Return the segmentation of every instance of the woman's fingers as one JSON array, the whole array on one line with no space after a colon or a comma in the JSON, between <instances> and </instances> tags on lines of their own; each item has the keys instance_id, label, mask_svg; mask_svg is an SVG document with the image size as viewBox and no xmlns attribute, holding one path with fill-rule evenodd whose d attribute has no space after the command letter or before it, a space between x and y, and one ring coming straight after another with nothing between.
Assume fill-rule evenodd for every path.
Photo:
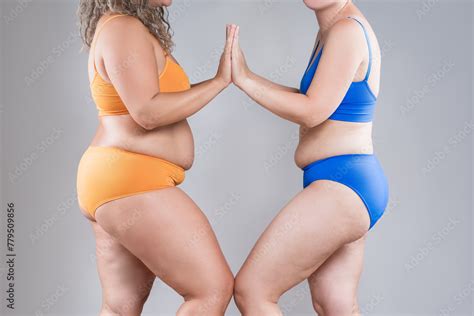
<instances>
[{"instance_id":1,"label":"woman's fingers","mask_svg":"<svg viewBox=\"0 0 474 316\"><path fill-rule=\"evenodd\" d=\"M235 30L232 35L233 36L232 53L232 79L235 84L240 87L242 83L248 75L249 71L248 67L246 63L244 55L240 47L239 37L240 35L240 27L236 26Z\"/></svg>"},{"instance_id":2,"label":"woman's fingers","mask_svg":"<svg viewBox=\"0 0 474 316\"><path fill-rule=\"evenodd\" d=\"M225 52L228 54L230 54L232 49L234 35L236 27L235 25L228 25L227 32L227 39L226 43Z\"/></svg>"},{"instance_id":3,"label":"woman's fingers","mask_svg":"<svg viewBox=\"0 0 474 316\"><path fill-rule=\"evenodd\" d=\"M239 35L240 27L238 26L236 26L236 28L232 35L233 36L232 53L236 55L237 54L238 54L240 50L239 41Z\"/></svg>"},{"instance_id":4,"label":"woman's fingers","mask_svg":"<svg viewBox=\"0 0 474 316\"><path fill-rule=\"evenodd\" d=\"M239 40L240 26L236 26L236 29L234 33L234 40L237 40L237 44Z\"/></svg>"},{"instance_id":5,"label":"woman's fingers","mask_svg":"<svg viewBox=\"0 0 474 316\"><path fill-rule=\"evenodd\" d=\"M230 26L228 23L226 26L226 44L224 48L225 52L228 49L229 41L232 41L232 38L230 36Z\"/></svg>"}]
</instances>

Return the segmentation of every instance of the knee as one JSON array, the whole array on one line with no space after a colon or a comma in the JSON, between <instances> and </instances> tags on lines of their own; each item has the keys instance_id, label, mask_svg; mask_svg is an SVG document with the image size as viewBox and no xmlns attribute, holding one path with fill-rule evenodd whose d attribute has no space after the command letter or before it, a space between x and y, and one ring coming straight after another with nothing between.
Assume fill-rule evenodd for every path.
<instances>
[{"instance_id":1,"label":"knee","mask_svg":"<svg viewBox=\"0 0 474 316\"><path fill-rule=\"evenodd\" d=\"M317 295L313 296L312 302L315 310L319 315L331 316L352 315L356 314L357 308L357 303L355 297L350 295L346 297L342 292L340 293L336 292L332 294L327 294L319 296Z\"/></svg>"},{"instance_id":2,"label":"knee","mask_svg":"<svg viewBox=\"0 0 474 316\"><path fill-rule=\"evenodd\" d=\"M215 303L219 304L221 303L227 306L232 297L234 288L234 278L233 274L229 271L230 272L223 273L219 276L213 278L213 281L209 282L209 288L207 291L207 296L213 299Z\"/></svg>"},{"instance_id":3,"label":"knee","mask_svg":"<svg viewBox=\"0 0 474 316\"><path fill-rule=\"evenodd\" d=\"M239 273L235 279L233 296L236 304L240 310L246 309L247 307L255 305L254 303L261 302L265 300L265 295L262 287L258 285L258 281L257 279L242 273Z\"/></svg>"},{"instance_id":4,"label":"knee","mask_svg":"<svg viewBox=\"0 0 474 316\"><path fill-rule=\"evenodd\" d=\"M220 307L223 306L227 306L232 297L233 293L234 283L234 277L230 271L225 273L221 273L220 275L215 275L204 284L202 285L206 288L202 288L199 292L194 295L190 295L188 299L192 299L199 300L205 303L205 305Z\"/></svg>"},{"instance_id":5,"label":"knee","mask_svg":"<svg viewBox=\"0 0 474 316\"><path fill-rule=\"evenodd\" d=\"M233 294L234 300L239 309L241 309L248 304L250 299L256 299L256 297L253 297L251 293L252 289L252 286L250 278L248 278L244 275L240 273L236 276L234 283L234 287Z\"/></svg>"},{"instance_id":6,"label":"knee","mask_svg":"<svg viewBox=\"0 0 474 316\"><path fill-rule=\"evenodd\" d=\"M101 315L140 315L143 309L145 303L148 297L148 293L140 295L136 293L122 293L120 294L111 294L105 296L102 306L102 311Z\"/></svg>"},{"instance_id":7,"label":"knee","mask_svg":"<svg viewBox=\"0 0 474 316\"><path fill-rule=\"evenodd\" d=\"M176 315L179 316L194 316L223 315L232 297L234 282L233 275L229 272L215 277L205 282L202 288L196 291L196 293L184 295L185 303L181 306Z\"/></svg>"},{"instance_id":8,"label":"knee","mask_svg":"<svg viewBox=\"0 0 474 316\"><path fill-rule=\"evenodd\" d=\"M251 316L258 315L283 315L277 304L279 297L271 287L254 275L247 275L244 273L240 273L235 280L234 289L234 299L238 308L242 314Z\"/></svg>"}]
</instances>

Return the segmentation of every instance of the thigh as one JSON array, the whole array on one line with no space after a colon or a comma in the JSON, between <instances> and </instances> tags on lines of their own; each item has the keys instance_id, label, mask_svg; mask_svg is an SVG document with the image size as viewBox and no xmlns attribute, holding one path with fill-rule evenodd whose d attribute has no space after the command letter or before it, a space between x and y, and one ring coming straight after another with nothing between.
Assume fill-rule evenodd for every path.
<instances>
[{"instance_id":1,"label":"thigh","mask_svg":"<svg viewBox=\"0 0 474 316\"><path fill-rule=\"evenodd\" d=\"M344 245L333 254L308 278L312 299L315 305L324 306L330 306L342 304L341 300L355 305L358 299L356 298L358 285L363 268L365 241L365 236L358 240Z\"/></svg>"},{"instance_id":2,"label":"thigh","mask_svg":"<svg viewBox=\"0 0 474 316\"><path fill-rule=\"evenodd\" d=\"M104 303L111 306L120 306L124 308L134 309L137 306L141 306L149 295L154 281L156 277L139 259L128 250L117 240L103 229L95 222L91 222L96 239L96 258L99 275L103 291ZM124 313L128 311L123 310Z\"/></svg>"},{"instance_id":3,"label":"thigh","mask_svg":"<svg viewBox=\"0 0 474 316\"><path fill-rule=\"evenodd\" d=\"M332 254L343 245L361 238L367 232L370 221L363 203L357 195L352 190L345 186L331 181L316 181L309 186L288 203L267 228L255 245L239 273L237 278L253 288L248 291L256 291L276 301L286 291L307 278Z\"/></svg>"},{"instance_id":4,"label":"thigh","mask_svg":"<svg viewBox=\"0 0 474 316\"><path fill-rule=\"evenodd\" d=\"M232 278L232 275L212 229L206 217L193 201L182 191L178 188L166 188L113 201L102 206L96 211L96 220L100 225L146 265L152 272L184 297L205 294L206 289L213 289L213 282L223 282L219 278L223 276Z\"/></svg>"}]
</instances>

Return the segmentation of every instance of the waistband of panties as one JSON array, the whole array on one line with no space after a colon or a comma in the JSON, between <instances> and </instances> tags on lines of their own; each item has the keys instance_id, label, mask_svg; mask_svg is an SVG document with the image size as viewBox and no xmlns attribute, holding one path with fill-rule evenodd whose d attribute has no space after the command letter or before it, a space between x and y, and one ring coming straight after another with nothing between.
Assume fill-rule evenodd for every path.
<instances>
[{"instance_id":1,"label":"waistband of panties","mask_svg":"<svg viewBox=\"0 0 474 316\"><path fill-rule=\"evenodd\" d=\"M345 154L341 155L338 155L325 158L321 159L309 164L301 169L304 171L306 171L314 167L327 161L336 159L345 158L363 158L365 157L370 158L374 158L376 154Z\"/></svg>"}]
</instances>

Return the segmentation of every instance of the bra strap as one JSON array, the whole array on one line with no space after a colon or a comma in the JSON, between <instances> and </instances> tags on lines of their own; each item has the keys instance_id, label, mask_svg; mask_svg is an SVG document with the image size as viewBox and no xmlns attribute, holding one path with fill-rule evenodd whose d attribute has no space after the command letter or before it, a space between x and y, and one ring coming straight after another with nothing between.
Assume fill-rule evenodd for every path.
<instances>
[{"instance_id":1,"label":"bra strap","mask_svg":"<svg viewBox=\"0 0 474 316\"><path fill-rule=\"evenodd\" d=\"M95 55L95 49L96 43L101 32L104 28L106 24L110 22L112 20L118 17L127 16L123 14L117 14L109 17L104 21L100 27L101 28L97 28L95 32L94 39L91 45L91 53ZM97 71L96 68L95 59L94 62L94 70Z\"/></svg>"},{"instance_id":2,"label":"bra strap","mask_svg":"<svg viewBox=\"0 0 474 316\"><path fill-rule=\"evenodd\" d=\"M308 64L306 70L307 73L309 69L312 65L313 61L314 62L313 58L314 59L317 49L318 50L320 43L320 41L319 38L314 49L312 53Z\"/></svg>"},{"instance_id":3,"label":"bra strap","mask_svg":"<svg viewBox=\"0 0 474 316\"><path fill-rule=\"evenodd\" d=\"M369 37L367 31L365 27L357 18L349 16L348 18L352 19L359 23L359 24L362 28L364 32L368 47L369 55L369 62L367 71L364 81L367 81L369 77L371 72L372 62L372 49Z\"/></svg>"},{"instance_id":4,"label":"bra strap","mask_svg":"<svg viewBox=\"0 0 474 316\"><path fill-rule=\"evenodd\" d=\"M318 39L316 46L311 56L310 64L311 66L311 63L313 60L320 45L320 40Z\"/></svg>"}]
</instances>

